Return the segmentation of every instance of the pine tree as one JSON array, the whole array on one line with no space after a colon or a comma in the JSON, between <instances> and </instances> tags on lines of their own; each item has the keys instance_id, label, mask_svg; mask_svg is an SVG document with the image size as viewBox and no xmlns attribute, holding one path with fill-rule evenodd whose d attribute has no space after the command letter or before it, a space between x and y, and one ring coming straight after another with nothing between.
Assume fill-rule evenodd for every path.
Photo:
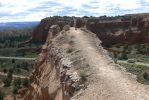
<instances>
[{"instance_id":1,"label":"pine tree","mask_svg":"<svg viewBox=\"0 0 149 100\"><path fill-rule=\"evenodd\" d=\"M4 93L0 91L0 100L4 100Z\"/></svg>"}]
</instances>

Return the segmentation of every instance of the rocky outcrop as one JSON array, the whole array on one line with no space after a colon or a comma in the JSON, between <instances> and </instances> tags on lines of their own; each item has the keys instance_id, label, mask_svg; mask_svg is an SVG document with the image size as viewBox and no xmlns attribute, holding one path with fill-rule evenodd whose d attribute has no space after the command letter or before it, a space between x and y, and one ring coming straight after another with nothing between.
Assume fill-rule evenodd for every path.
<instances>
[{"instance_id":1,"label":"rocky outcrop","mask_svg":"<svg viewBox=\"0 0 149 100\"><path fill-rule=\"evenodd\" d=\"M149 43L149 29L148 31L149 27L148 20L144 21L146 20L140 19L142 20L138 19L136 20L119 22L97 23L92 23L94 24L90 23L88 26L88 29L97 34L98 36L102 41L104 45L110 44L121 43L127 43L131 44L136 43Z\"/></svg>"},{"instance_id":2,"label":"rocky outcrop","mask_svg":"<svg viewBox=\"0 0 149 100\"><path fill-rule=\"evenodd\" d=\"M71 21L72 23L72 18L70 17L65 17L67 18L63 17L65 18L61 17L48 17L50 18L46 18L42 20L41 21L40 23L33 32L32 38L31 38L30 42L32 42L40 44L44 44L44 43L46 40L49 30L52 25L59 25L61 29L66 25L70 24L71 25L72 25Z\"/></svg>"},{"instance_id":3,"label":"rocky outcrop","mask_svg":"<svg viewBox=\"0 0 149 100\"><path fill-rule=\"evenodd\" d=\"M114 98L113 100L122 100L123 98L128 96L129 99L123 99L126 100L132 100L132 98L137 98L134 100L140 100L137 94L141 92L140 96L144 95L144 86L135 83L134 79L130 80L128 76L123 74L119 69L114 66L116 65L109 65L114 63L110 59L107 54L101 46L99 41L95 35L96 34L100 39L104 45L108 45L114 43L138 43L136 42L148 43L149 41L148 33L149 33L148 26L149 28L148 20L145 18L135 18L129 17L119 18L119 20L108 19L108 20L103 17L99 18L88 18L87 22L84 21L84 19L78 18L76 25L77 29L81 27L84 31L72 29L68 26L73 26L73 17L51 17L42 20L40 24L36 29L33 34L31 41L38 43L43 43L42 50L35 64L35 69L32 74L30 78L31 83L26 93L21 97L25 100L68 100L72 99L77 100L83 100L82 97L87 99L83 99L88 100L93 98L94 96L95 100L100 100L98 98L109 98L107 99L100 99L103 100L111 100L110 98ZM117 95L116 90L117 85L119 87L117 90L121 92ZM99 95L102 90L106 94ZM80 91L84 91L84 95L80 94L79 95ZM139 85L139 90L133 92ZM124 85L122 84L129 82L129 85ZM132 95L128 94L127 91L130 91ZM107 93L108 89L111 89L110 92ZM91 33L90 31L94 32L95 34ZM119 84L121 80L123 83ZM133 83L136 85L132 87ZM97 90L96 88L101 89L101 90ZM90 78L88 81L88 75ZM147 94L145 98L148 98ZM94 56L98 56L97 58ZM107 71L109 71L107 75ZM120 95L124 97L120 97ZM80 97L79 99L78 94Z\"/></svg>"},{"instance_id":4,"label":"rocky outcrop","mask_svg":"<svg viewBox=\"0 0 149 100\"><path fill-rule=\"evenodd\" d=\"M149 100L148 90L149 90L148 86L141 84L136 81L136 77L128 73L118 65L113 62L101 45L100 46L101 42L95 34L85 29L80 29L70 28L69 32L64 30L55 34L51 36L49 32L48 37L45 43L42 47L42 52L39 57L36 61L35 66L36 67L30 79L30 86L27 91L23 97L26 100L141 100L143 97L143 100Z\"/></svg>"},{"instance_id":5,"label":"rocky outcrop","mask_svg":"<svg viewBox=\"0 0 149 100\"><path fill-rule=\"evenodd\" d=\"M98 17L88 17L78 18L76 17L75 19L77 19L76 23L76 27L79 28L83 26L84 28L84 26L89 30L96 34L102 41L102 42L104 45L117 43L130 43L128 44L137 43L148 43L149 41L149 21L148 14L144 15L146 16L140 16L142 15L137 16L137 15L130 16L130 15L114 17L104 17L106 16ZM46 40L49 28L53 25L59 25L61 29L66 25L68 25L73 26L74 20L74 18L75 17L49 17L44 19L43 19L37 28L34 30L33 35L31 41L35 42L36 43L41 43L43 44Z\"/></svg>"},{"instance_id":6,"label":"rocky outcrop","mask_svg":"<svg viewBox=\"0 0 149 100\"><path fill-rule=\"evenodd\" d=\"M87 66L87 63L82 63L84 59L81 55L79 51L75 48L74 47L73 37L70 34L69 36L69 31L66 31L64 30L59 33L55 34L55 36L51 38L49 36L51 35L48 35L48 37L45 44L42 47L42 51L39 55L38 59L36 61L35 65L35 69L32 74L30 78L30 81L31 83L29 88L25 95L23 96L24 100L68 100L80 89L85 87L85 81L84 77L80 75L80 73L79 71L83 68L80 66ZM85 67L84 70L86 69Z\"/></svg>"}]
</instances>

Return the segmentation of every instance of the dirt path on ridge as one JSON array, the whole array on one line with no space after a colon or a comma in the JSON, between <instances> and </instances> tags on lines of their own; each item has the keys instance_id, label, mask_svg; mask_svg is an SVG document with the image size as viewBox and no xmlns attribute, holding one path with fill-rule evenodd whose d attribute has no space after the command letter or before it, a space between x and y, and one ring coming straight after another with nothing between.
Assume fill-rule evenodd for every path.
<instances>
[{"instance_id":1,"label":"dirt path on ridge","mask_svg":"<svg viewBox=\"0 0 149 100\"><path fill-rule=\"evenodd\" d=\"M90 36L89 33L86 32L79 29L75 30L74 28L71 28L71 33L74 37L77 44L76 43L76 48L78 48L82 51L82 55L85 57L89 64L91 68L92 73L93 73L89 78L89 84L88 86L83 92L80 96L74 98L73 100L149 100L149 86L144 85L139 83L126 72L117 67L113 64L110 64L108 59L106 57L105 58L103 53L95 44L95 38Z\"/></svg>"}]
</instances>

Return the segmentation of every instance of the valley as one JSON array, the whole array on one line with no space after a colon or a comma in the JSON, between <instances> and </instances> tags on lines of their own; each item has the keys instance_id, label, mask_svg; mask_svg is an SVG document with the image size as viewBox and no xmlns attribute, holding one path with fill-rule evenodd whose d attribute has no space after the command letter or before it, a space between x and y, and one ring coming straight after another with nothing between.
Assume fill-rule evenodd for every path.
<instances>
[{"instance_id":1,"label":"valley","mask_svg":"<svg viewBox=\"0 0 149 100\"><path fill-rule=\"evenodd\" d=\"M29 39L34 28L37 24L31 24L30 27L28 23L27 25L23 23L21 27L21 23L17 23L17 26L16 23L1 23L0 26L0 66L0 91L5 97L6 98L13 99L20 89L26 88L29 83L29 79L28 79L31 74L31 73L33 70L33 66L36 58L38 54L36 50L34 49L38 46L33 44L25 45L21 45L22 43L23 42ZM24 85L25 84L27 85Z\"/></svg>"}]
</instances>

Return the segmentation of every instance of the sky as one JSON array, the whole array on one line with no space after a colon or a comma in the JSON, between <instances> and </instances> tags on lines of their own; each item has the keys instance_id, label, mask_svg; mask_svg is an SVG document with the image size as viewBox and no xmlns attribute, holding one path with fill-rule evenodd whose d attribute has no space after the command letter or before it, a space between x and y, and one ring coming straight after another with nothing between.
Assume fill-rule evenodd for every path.
<instances>
[{"instance_id":1,"label":"sky","mask_svg":"<svg viewBox=\"0 0 149 100\"><path fill-rule=\"evenodd\" d=\"M54 16L97 16L103 16L101 15L113 16L126 14L135 13L145 13L149 12L149 0L0 0L0 22L13 22L32 21L39 21L45 17Z\"/></svg>"}]
</instances>

